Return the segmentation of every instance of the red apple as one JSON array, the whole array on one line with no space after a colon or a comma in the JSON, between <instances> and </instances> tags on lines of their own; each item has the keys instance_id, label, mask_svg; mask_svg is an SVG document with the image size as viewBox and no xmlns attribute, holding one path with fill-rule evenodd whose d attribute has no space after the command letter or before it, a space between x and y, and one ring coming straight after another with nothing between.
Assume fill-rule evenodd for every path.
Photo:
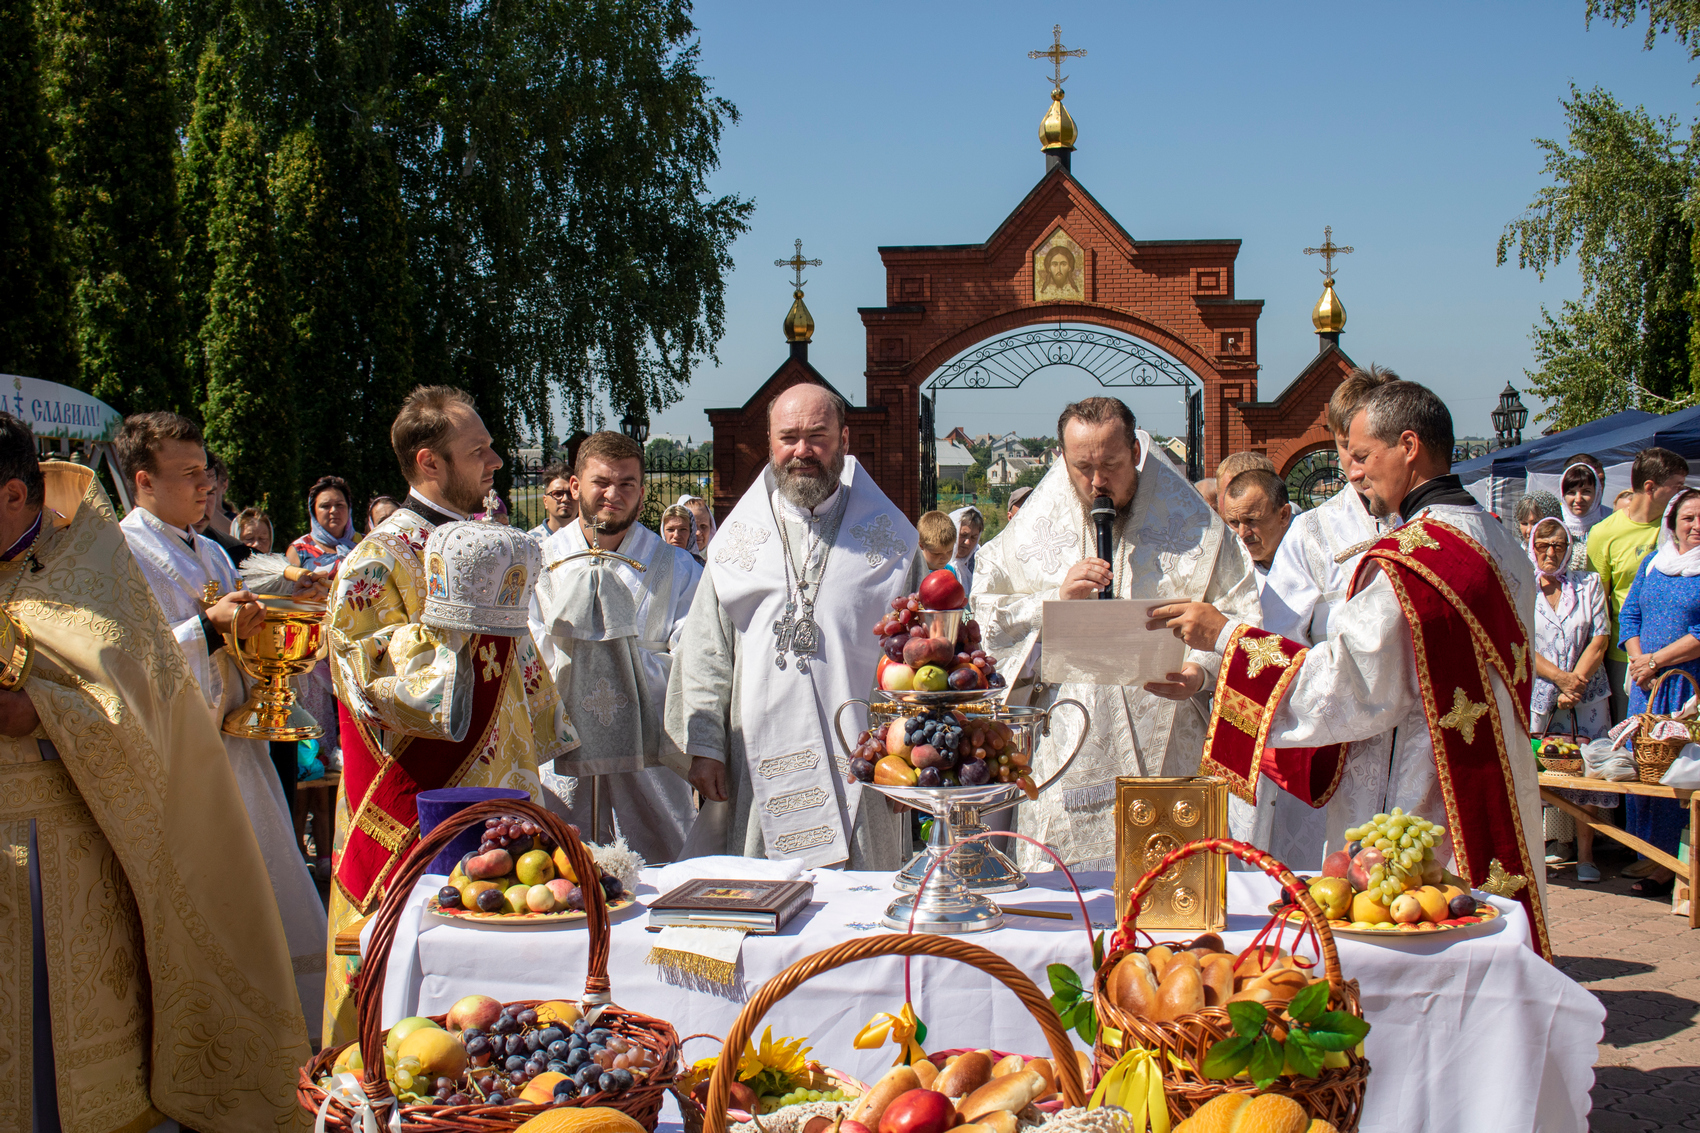
<instances>
[{"instance_id":1,"label":"red apple","mask_svg":"<svg viewBox=\"0 0 1700 1133\"><path fill-rule=\"evenodd\" d=\"M958 1116L954 1104L942 1093L925 1089L914 1089L895 1098L885 1109L878 1124L878 1133L946 1133L955 1123Z\"/></svg>"},{"instance_id":2,"label":"red apple","mask_svg":"<svg viewBox=\"0 0 1700 1133\"><path fill-rule=\"evenodd\" d=\"M905 733L905 720L900 718L890 721L885 730L885 745L888 755L894 755L906 759L910 756L911 748Z\"/></svg>"},{"instance_id":3,"label":"red apple","mask_svg":"<svg viewBox=\"0 0 1700 1133\"><path fill-rule=\"evenodd\" d=\"M908 665L899 662L881 666L878 677L878 685L883 691L903 691L911 688L915 669Z\"/></svg>"},{"instance_id":4,"label":"red apple","mask_svg":"<svg viewBox=\"0 0 1700 1133\"><path fill-rule=\"evenodd\" d=\"M869 1129L862 1122L846 1119L840 1123L840 1133L874 1133L874 1131Z\"/></svg>"},{"instance_id":5,"label":"red apple","mask_svg":"<svg viewBox=\"0 0 1700 1133\"><path fill-rule=\"evenodd\" d=\"M471 1028L486 1032L501 1014L503 1005L499 1000L483 995L470 995L458 1000L446 1015L446 1029L456 1032Z\"/></svg>"},{"instance_id":6,"label":"red apple","mask_svg":"<svg viewBox=\"0 0 1700 1133\"><path fill-rule=\"evenodd\" d=\"M966 604L966 596L960 581L954 573L947 569L941 569L932 572L921 581L918 591L919 600L924 608L932 610L961 610Z\"/></svg>"},{"instance_id":7,"label":"red apple","mask_svg":"<svg viewBox=\"0 0 1700 1133\"><path fill-rule=\"evenodd\" d=\"M1346 878L1351 862L1351 857L1345 850L1339 850L1327 856L1322 868L1322 875L1326 877Z\"/></svg>"},{"instance_id":8,"label":"red apple","mask_svg":"<svg viewBox=\"0 0 1700 1133\"><path fill-rule=\"evenodd\" d=\"M1373 848L1367 848L1360 851L1352 860L1346 875L1347 879L1359 893L1370 888L1369 874L1374 868L1384 862L1384 856L1380 851Z\"/></svg>"}]
</instances>

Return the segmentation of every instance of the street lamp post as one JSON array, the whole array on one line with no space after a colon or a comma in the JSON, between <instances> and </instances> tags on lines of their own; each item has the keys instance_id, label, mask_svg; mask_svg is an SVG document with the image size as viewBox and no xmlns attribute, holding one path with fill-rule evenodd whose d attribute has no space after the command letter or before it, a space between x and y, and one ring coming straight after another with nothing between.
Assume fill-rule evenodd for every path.
<instances>
[{"instance_id":1,"label":"street lamp post","mask_svg":"<svg viewBox=\"0 0 1700 1133\"><path fill-rule=\"evenodd\" d=\"M1498 407L1490 414L1499 446L1503 448L1521 444L1521 430L1527 422L1528 411L1521 401L1517 390L1508 382L1499 399Z\"/></svg>"},{"instance_id":2,"label":"street lamp post","mask_svg":"<svg viewBox=\"0 0 1700 1133\"><path fill-rule=\"evenodd\" d=\"M649 420L642 404L634 401L620 421L621 432L641 444L645 444L648 438L650 426Z\"/></svg>"}]
</instances>

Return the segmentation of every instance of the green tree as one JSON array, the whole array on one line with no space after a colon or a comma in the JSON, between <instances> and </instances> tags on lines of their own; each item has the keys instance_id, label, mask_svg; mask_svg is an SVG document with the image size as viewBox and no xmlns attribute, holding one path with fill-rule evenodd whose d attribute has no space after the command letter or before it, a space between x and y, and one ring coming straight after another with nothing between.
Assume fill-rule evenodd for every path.
<instances>
[{"instance_id":1,"label":"green tree","mask_svg":"<svg viewBox=\"0 0 1700 1133\"><path fill-rule=\"evenodd\" d=\"M55 203L70 272L73 319L80 361L75 383L124 412L158 409L194 410L182 363L183 320L174 262L181 239L175 189L176 118L158 0L40 0L38 27L43 28L43 94L48 110L57 177Z\"/></svg>"},{"instance_id":2,"label":"green tree","mask_svg":"<svg viewBox=\"0 0 1700 1133\"><path fill-rule=\"evenodd\" d=\"M1594 18L1599 17L1619 26L1630 26L1636 22L1642 10L1646 11L1647 23L1644 47L1650 51L1660 33L1670 33L1689 51L1691 59L1700 59L1700 0L1587 0L1585 17L1590 24Z\"/></svg>"},{"instance_id":3,"label":"green tree","mask_svg":"<svg viewBox=\"0 0 1700 1133\"><path fill-rule=\"evenodd\" d=\"M1041 437L1029 437L1019 438L1029 456L1036 457L1042 456L1056 445L1055 438L1047 436Z\"/></svg>"},{"instance_id":4,"label":"green tree","mask_svg":"<svg viewBox=\"0 0 1700 1133\"><path fill-rule=\"evenodd\" d=\"M1574 253L1582 282L1581 300L1564 302L1556 314L1544 308L1533 333L1536 367L1528 372L1532 390L1551 403L1541 418L1566 428L1629 407L1667 411L1696 395L1689 353L1695 271L1687 196L1694 172L1692 142L1674 118L1654 118L1641 107L1626 110L1604 89L1581 92L1573 86L1564 104L1569 130L1566 142L1537 138L1551 183L1542 187L1524 214L1508 224L1498 243L1497 262L1505 264L1514 248L1518 264L1542 275Z\"/></svg>"},{"instance_id":5,"label":"green tree","mask_svg":"<svg viewBox=\"0 0 1700 1133\"><path fill-rule=\"evenodd\" d=\"M209 312L209 299L215 264L209 241L209 221L215 209L220 141L233 96L230 72L223 56L210 39L198 60L192 107L177 175L180 216L184 237L178 264L180 295L189 332L185 344L185 366L189 386L197 402L205 397L206 363L199 332Z\"/></svg>"},{"instance_id":6,"label":"green tree","mask_svg":"<svg viewBox=\"0 0 1700 1133\"><path fill-rule=\"evenodd\" d=\"M52 170L48 150L48 134L40 87L41 62L34 20L34 0L0 0L0 203L0 338L0 370L68 383L75 377L74 353L65 304L66 277L59 249L52 199Z\"/></svg>"},{"instance_id":7,"label":"green tree","mask_svg":"<svg viewBox=\"0 0 1700 1133\"><path fill-rule=\"evenodd\" d=\"M231 496L249 505L265 501L279 529L287 531L301 527L303 507L297 480L296 454L298 446L293 393L284 359L289 335L285 292L275 237L275 222L267 190L267 161L252 122L232 111L221 134L214 205L207 229L214 265L208 315L199 332L206 354L207 388L204 411L207 446L226 460L231 472Z\"/></svg>"}]
</instances>

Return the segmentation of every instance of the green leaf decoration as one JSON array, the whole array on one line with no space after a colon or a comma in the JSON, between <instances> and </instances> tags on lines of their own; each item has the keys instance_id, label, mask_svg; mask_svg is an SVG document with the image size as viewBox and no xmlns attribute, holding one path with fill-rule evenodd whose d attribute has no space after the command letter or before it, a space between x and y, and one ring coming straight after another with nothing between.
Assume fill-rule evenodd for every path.
<instances>
[{"instance_id":1,"label":"green leaf decoration","mask_svg":"<svg viewBox=\"0 0 1700 1133\"><path fill-rule=\"evenodd\" d=\"M1250 1064L1254 1039L1246 1036L1237 1036L1214 1043L1207 1053L1201 1071L1205 1077L1216 1079L1231 1079Z\"/></svg>"},{"instance_id":2,"label":"green leaf decoration","mask_svg":"<svg viewBox=\"0 0 1700 1133\"><path fill-rule=\"evenodd\" d=\"M1328 1011L1319 1016L1310 1029L1343 1033L1351 1037L1350 1045L1354 1046L1366 1037L1371 1027L1365 1020L1343 1011Z\"/></svg>"},{"instance_id":3,"label":"green leaf decoration","mask_svg":"<svg viewBox=\"0 0 1700 1133\"><path fill-rule=\"evenodd\" d=\"M1076 998L1058 993L1051 996L1049 1000L1050 1004L1060 1017L1065 1011L1070 1009Z\"/></svg>"},{"instance_id":4,"label":"green leaf decoration","mask_svg":"<svg viewBox=\"0 0 1700 1133\"><path fill-rule=\"evenodd\" d=\"M1254 1037L1260 1034L1267 1020L1267 1009L1260 1003L1248 1001L1226 1003L1225 1008L1231 1019L1236 1034L1243 1037Z\"/></svg>"},{"instance_id":5,"label":"green leaf decoration","mask_svg":"<svg viewBox=\"0 0 1700 1133\"><path fill-rule=\"evenodd\" d=\"M1248 1069L1255 1084L1261 1089L1265 1089L1281 1075L1285 1064L1285 1051L1283 1045L1268 1035L1262 1035L1255 1040Z\"/></svg>"},{"instance_id":6,"label":"green leaf decoration","mask_svg":"<svg viewBox=\"0 0 1700 1133\"><path fill-rule=\"evenodd\" d=\"M1088 999L1080 1002L1076 1007L1074 1029L1083 1041L1089 1045L1095 1043L1098 1027L1095 1004L1092 1000Z\"/></svg>"},{"instance_id":7,"label":"green leaf decoration","mask_svg":"<svg viewBox=\"0 0 1700 1133\"><path fill-rule=\"evenodd\" d=\"M928 1030L924 1022L917 1018L916 1027L915 1040L917 1044L924 1044L927 1036Z\"/></svg>"},{"instance_id":8,"label":"green leaf decoration","mask_svg":"<svg viewBox=\"0 0 1700 1133\"><path fill-rule=\"evenodd\" d=\"M1295 1028L1290 1032L1286 1043L1285 1058L1288 1067L1303 1077L1313 1078L1319 1075L1323 1067L1323 1051L1302 1028Z\"/></svg>"},{"instance_id":9,"label":"green leaf decoration","mask_svg":"<svg viewBox=\"0 0 1700 1133\"><path fill-rule=\"evenodd\" d=\"M1286 1009L1288 1016L1297 1022L1309 1024L1313 1022L1326 1010L1330 987L1326 980L1319 980L1310 984L1295 996Z\"/></svg>"},{"instance_id":10,"label":"green leaf decoration","mask_svg":"<svg viewBox=\"0 0 1700 1133\"><path fill-rule=\"evenodd\" d=\"M1062 964L1050 964L1046 969L1052 991L1060 995L1072 993L1071 998L1078 995L1082 988L1082 984L1078 975L1070 968Z\"/></svg>"},{"instance_id":11,"label":"green leaf decoration","mask_svg":"<svg viewBox=\"0 0 1700 1133\"><path fill-rule=\"evenodd\" d=\"M1103 965L1105 939L1105 933L1101 931L1093 940L1093 966L1095 971Z\"/></svg>"}]
</instances>

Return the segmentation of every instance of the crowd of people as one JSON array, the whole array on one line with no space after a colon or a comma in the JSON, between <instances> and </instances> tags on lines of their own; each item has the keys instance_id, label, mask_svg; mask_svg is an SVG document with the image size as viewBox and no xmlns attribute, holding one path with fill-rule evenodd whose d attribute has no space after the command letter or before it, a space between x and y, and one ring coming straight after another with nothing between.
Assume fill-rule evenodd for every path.
<instances>
[{"instance_id":1,"label":"crowd of people","mask_svg":"<svg viewBox=\"0 0 1700 1133\"><path fill-rule=\"evenodd\" d=\"M129 874L133 833L78 769L109 756L64 722L77 712L129 731L127 771L165 844L224 838L223 874L270 899L206 903L199 915L241 919L183 938L153 911L207 880L135 864L136 917L114 927L110 948L130 953L145 1027L175 1024L162 958L175 946L243 1000L233 1014L262 1015L270 1055L215 1068L183 1058L178 1072L219 1077L174 1091L170 1077L131 1095L202 1131L256 1127L254 1108L293 1106L292 1070L306 1053L308 1019L326 1044L355 1037L351 960L335 955L335 936L374 910L417 834L416 795L441 786L516 788L602 842L619 837L651 864L717 854L794 859L808 866L893 871L913 852L911 816L846 777L832 722L840 704L867 696L882 649L871 627L937 569L957 575L1015 704L1082 703L1091 722L1087 741L1056 787L1016 811L1016 826L1076 869L1114 868L1116 777L1221 774L1231 783L1230 832L1301 868L1315 868L1349 825L1393 806L1448 822L1453 867L1476 882L1491 860L1524 877L1533 938L1545 953L1543 833L1528 737L1562 730L1594 738L1630 714L1678 711L1694 690L1660 678L1674 668L1700 679L1700 491L1685 489L1686 462L1659 448L1638 455L1628 496L1603 506L1604 468L1585 453L1567 462L1560 497L1531 493L1504 522L1481 507L1450 472L1452 418L1432 391L1376 366L1350 374L1326 407L1345 485L1323 504L1301 512L1266 455L1237 452L1192 485L1119 400L1095 396L1063 407L1057 424L1062 456L1037 485L1010 495L1008 524L991 539L976 507L907 518L849 451L845 403L822 385L794 384L769 404L769 463L718 525L706 499L683 495L647 529L642 446L617 432L592 433L538 479L544 521L500 536L539 550L523 624L474 633L426 622L439 567L424 562L434 531L475 518L508 522L491 490L502 461L469 395L448 387L419 387L404 400L389 437L407 493L358 503L345 480L324 475L308 491L309 529L286 545L287 579L328 604L328 658L298 685L339 766L328 911L294 835L288 798L263 743L219 731L250 685L226 642L255 632L265 614L243 571L260 569L279 537L263 510L224 507L228 476L192 422L169 412L128 417L116 443L133 508L117 523L100 487L69 465L39 465L27 427L0 414L0 572L31 588L44 562L119 579L60 595L63 626L20 606L38 640L93 632L145 643L129 661L97 650L83 701L0 691L0 745L45 776L65 765L87 805L76 820L98 831ZM1175 669L1129 685L1041 681L1045 602L1095 599L1105 591L1146 602L1147 627L1182 639ZM1 992L43 991L65 971L37 915L34 965L13 963ZM1628 828L1672 852L1680 819L1666 800L1630 799ZM1082 726L1061 714L1032 756L1037 778L1059 770ZM57 1008L37 1013L36 1074L54 1049L52 1029L86 1026ZM1110 558L1097 556L1090 510L1105 496L1114 506ZM1643 868L1645 893L1668 892L1669 872ZM51 906L57 879L39 874L31 853L32 882ZM1049 868L1048 859L1020 843L1023 868ZM1579 875L1598 879L1581 829ZM193 1099L238 1093L226 1111ZM1601 814L1615 796L1577 796Z\"/></svg>"}]
</instances>

